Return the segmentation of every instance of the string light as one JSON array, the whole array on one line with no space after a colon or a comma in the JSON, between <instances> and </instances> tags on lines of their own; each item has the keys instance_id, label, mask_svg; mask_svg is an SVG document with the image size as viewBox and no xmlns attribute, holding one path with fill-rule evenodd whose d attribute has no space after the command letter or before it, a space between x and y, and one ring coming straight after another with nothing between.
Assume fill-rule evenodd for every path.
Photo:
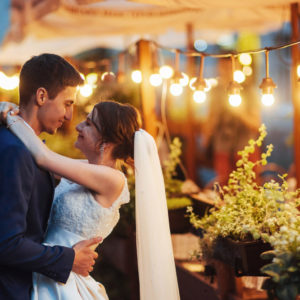
<instances>
[{"instance_id":1,"label":"string light","mask_svg":"<svg viewBox=\"0 0 300 300\"><path fill-rule=\"evenodd\" d=\"M238 56L239 61L242 65L247 66L251 65L252 61L252 58L250 54L248 53L243 53Z\"/></svg>"},{"instance_id":2,"label":"string light","mask_svg":"<svg viewBox=\"0 0 300 300\"><path fill-rule=\"evenodd\" d=\"M245 77L246 78L244 73L240 70L236 70L235 72L234 70L234 81L239 82L237 83L241 83L245 81Z\"/></svg>"},{"instance_id":3,"label":"string light","mask_svg":"<svg viewBox=\"0 0 300 300\"><path fill-rule=\"evenodd\" d=\"M269 52L267 49L265 52L265 57L266 73L266 77L264 78L263 79L259 87L260 88L262 89L262 96L261 100L263 105L268 106L269 106L273 105L274 101L275 101L273 93L274 89L277 87L275 83L273 81L271 77L269 77Z\"/></svg>"},{"instance_id":4,"label":"string light","mask_svg":"<svg viewBox=\"0 0 300 300\"><path fill-rule=\"evenodd\" d=\"M154 49L152 51L152 67L153 73L150 77L149 80L151 85L156 87L161 85L163 81L163 79L160 73L160 72L158 64L158 52L156 46L155 48L153 44L152 45Z\"/></svg>"},{"instance_id":5,"label":"string light","mask_svg":"<svg viewBox=\"0 0 300 300\"><path fill-rule=\"evenodd\" d=\"M80 93L83 97L87 97L86 98L91 96L93 92L93 90L92 86L88 84L85 84L79 88Z\"/></svg>"},{"instance_id":6,"label":"string light","mask_svg":"<svg viewBox=\"0 0 300 300\"><path fill-rule=\"evenodd\" d=\"M133 70L131 74L131 79L136 83L141 83L142 81L142 74L140 70Z\"/></svg>"},{"instance_id":7,"label":"string light","mask_svg":"<svg viewBox=\"0 0 300 300\"><path fill-rule=\"evenodd\" d=\"M300 65L297 66L297 71L298 81L300 81Z\"/></svg>"},{"instance_id":8,"label":"string light","mask_svg":"<svg viewBox=\"0 0 300 300\"><path fill-rule=\"evenodd\" d=\"M240 90L241 92L242 87L238 82L234 80L235 66L235 56L233 55L231 55L232 65L232 80L229 84L228 88L229 102L230 105L236 107L240 105L242 101L242 99L240 95Z\"/></svg>"},{"instance_id":9,"label":"string light","mask_svg":"<svg viewBox=\"0 0 300 300\"><path fill-rule=\"evenodd\" d=\"M243 73L247 76L251 76L253 72L253 71L251 67L252 66L243 66Z\"/></svg>"},{"instance_id":10,"label":"string light","mask_svg":"<svg viewBox=\"0 0 300 300\"><path fill-rule=\"evenodd\" d=\"M159 72L162 77L162 78L167 79L171 78L174 74L174 70L169 66L168 65L164 65L160 68Z\"/></svg>"},{"instance_id":11,"label":"string light","mask_svg":"<svg viewBox=\"0 0 300 300\"><path fill-rule=\"evenodd\" d=\"M19 84L19 79L18 75L14 75L10 77L5 75L3 72L0 72L0 86L2 89L9 90L13 90L17 88Z\"/></svg>"},{"instance_id":12,"label":"string light","mask_svg":"<svg viewBox=\"0 0 300 300\"><path fill-rule=\"evenodd\" d=\"M104 72L101 76L101 81L103 81L110 82L115 80L116 76L114 73L110 71L108 71Z\"/></svg>"},{"instance_id":13,"label":"string light","mask_svg":"<svg viewBox=\"0 0 300 300\"><path fill-rule=\"evenodd\" d=\"M183 90L183 88L180 81L182 79L182 75L179 70L179 53L177 50L175 53L175 70L174 74L172 78L170 89L170 93L174 96L179 96L182 94Z\"/></svg>"},{"instance_id":14,"label":"string light","mask_svg":"<svg viewBox=\"0 0 300 300\"><path fill-rule=\"evenodd\" d=\"M202 55L201 54L200 59L199 74L197 78L193 84L192 83L192 87L194 87L194 91L195 89L193 96L194 101L198 103L203 103L206 99L206 95L205 90L209 89L208 88L207 82L203 77L204 60L204 56Z\"/></svg>"},{"instance_id":15,"label":"string light","mask_svg":"<svg viewBox=\"0 0 300 300\"><path fill-rule=\"evenodd\" d=\"M96 84L96 83L98 79L98 74L96 73L89 73L86 77L86 81L89 85L93 86L92 85Z\"/></svg>"},{"instance_id":16,"label":"string light","mask_svg":"<svg viewBox=\"0 0 300 300\"><path fill-rule=\"evenodd\" d=\"M153 86L159 86L161 85L163 80L162 81L162 76L160 74L156 73L151 75L149 81L150 79L150 84Z\"/></svg>"}]
</instances>

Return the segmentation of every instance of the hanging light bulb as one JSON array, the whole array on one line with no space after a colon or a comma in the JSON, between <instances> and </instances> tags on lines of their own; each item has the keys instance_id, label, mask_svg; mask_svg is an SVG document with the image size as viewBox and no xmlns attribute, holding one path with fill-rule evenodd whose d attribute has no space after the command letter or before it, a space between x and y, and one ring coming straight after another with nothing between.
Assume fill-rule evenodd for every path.
<instances>
[{"instance_id":1,"label":"hanging light bulb","mask_svg":"<svg viewBox=\"0 0 300 300\"><path fill-rule=\"evenodd\" d=\"M193 88L194 88L193 98L196 103L203 103L206 99L206 90L209 90L208 81L203 78L204 58L203 54L202 56L201 54L200 59L199 74L196 80L193 82L192 87Z\"/></svg>"},{"instance_id":2,"label":"hanging light bulb","mask_svg":"<svg viewBox=\"0 0 300 300\"><path fill-rule=\"evenodd\" d=\"M91 87L89 84L85 84L79 88L80 92L80 93L82 96L87 98L88 97L92 95L93 91L92 85Z\"/></svg>"},{"instance_id":3,"label":"hanging light bulb","mask_svg":"<svg viewBox=\"0 0 300 300\"><path fill-rule=\"evenodd\" d=\"M263 94L261 100L263 104L263 105L268 106L274 105L272 104L275 102L274 95L272 94Z\"/></svg>"},{"instance_id":4,"label":"hanging light bulb","mask_svg":"<svg viewBox=\"0 0 300 300\"><path fill-rule=\"evenodd\" d=\"M201 103L205 102L206 98L206 93L203 91L198 91L196 90L193 94L193 98L196 103Z\"/></svg>"},{"instance_id":5,"label":"hanging light bulb","mask_svg":"<svg viewBox=\"0 0 300 300\"><path fill-rule=\"evenodd\" d=\"M156 73L155 73L151 75L149 81L150 79L150 84L153 86L160 86L162 83L162 78L160 74Z\"/></svg>"},{"instance_id":6,"label":"hanging light bulb","mask_svg":"<svg viewBox=\"0 0 300 300\"><path fill-rule=\"evenodd\" d=\"M151 85L155 87L159 86L162 84L163 80L163 78L161 74L160 75L160 71L158 63L158 47L153 43L151 43L152 48L152 73L150 76L149 80Z\"/></svg>"},{"instance_id":7,"label":"hanging light bulb","mask_svg":"<svg viewBox=\"0 0 300 300\"><path fill-rule=\"evenodd\" d=\"M141 83L142 81L142 74L140 70L135 70L133 71L132 71L131 75L131 79L136 83Z\"/></svg>"},{"instance_id":8,"label":"hanging light bulb","mask_svg":"<svg viewBox=\"0 0 300 300\"><path fill-rule=\"evenodd\" d=\"M252 58L250 54L248 53L244 53L240 54L238 58L239 58L239 61L242 65L247 66L251 65L252 61Z\"/></svg>"},{"instance_id":9,"label":"hanging light bulb","mask_svg":"<svg viewBox=\"0 0 300 300\"><path fill-rule=\"evenodd\" d=\"M241 71L239 70L235 70L237 71L234 71L234 80L239 83L240 83L244 82L246 77L245 78L245 74Z\"/></svg>"},{"instance_id":10,"label":"hanging light bulb","mask_svg":"<svg viewBox=\"0 0 300 300\"><path fill-rule=\"evenodd\" d=\"M171 78L174 74L174 70L169 66L168 65L164 65L160 68L159 72L162 77L162 78L167 79Z\"/></svg>"},{"instance_id":11,"label":"hanging light bulb","mask_svg":"<svg viewBox=\"0 0 300 300\"><path fill-rule=\"evenodd\" d=\"M246 76L250 76L253 72L252 68L250 67L252 66L244 66L243 68L243 72Z\"/></svg>"},{"instance_id":12,"label":"hanging light bulb","mask_svg":"<svg viewBox=\"0 0 300 300\"><path fill-rule=\"evenodd\" d=\"M229 104L234 107L238 107L241 103L242 102L242 98L241 98L240 94L232 94L234 95L229 95Z\"/></svg>"},{"instance_id":13,"label":"hanging light bulb","mask_svg":"<svg viewBox=\"0 0 300 300\"><path fill-rule=\"evenodd\" d=\"M172 85L171 83L170 90L171 94L174 96L179 96L181 95L183 91L183 87L179 84L181 83L173 83Z\"/></svg>"},{"instance_id":14,"label":"hanging light bulb","mask_svg":"<svg viewBox=\"0 0 300 300\"><path fill-rule=\"evenodd\" d=\"M228 93L229 97L228 100L230 105L236 107L240 105L242 101L242 99L240 95L240 90L241 92L242 87L238 82L234 80L235 66L235 56L233 55L231 56L232 62L232 80L229 84L228 89Z\"/></svg>"},{"instance_id":15,"label":"hanging light bulb","mask_svg":"<svg viewBox=\"0 0 300 300\"><path fill-rule=\"evenodd\" d=\"M262 89L262 98L261 100L263 105L267 106L271 106L274 102L275 100L273 94L274 90L277 86L276 85L273 81L271 77L269 77L269 50L266 50L265 52L266 64L266 77L264 78L263 79L259 87L260 88Z\"/></svg>"},{"instance_id":16,"label":"hanging light bulb","mask_svg":"<svg viewBox=\"0 0 300 300\"><path fill-rule=\"evenodd\" d=\"M114 81L116 77L116 76L113 72L109 71L104 72L101 76L101 81L110 82Z\"/></svg>"},{"instance_id":17,"label":"hanging light bulb","mask_svg":"<svg viewBox=\"0 0 300 300\"><path fill-rule=\"evenodd\" d=\"M98 74L93 72L94 73L89 73L86 77L86 81L89 85L93 86L92 85L96 84L96 83L98 79Z\"/></svg>"},{"instance_id":18,"label":"hanging light bulb","mask_svg":"<svg viewBox=\"0 0 300 300\"><path fill-rule=\"evenodd\" d=\"M297 71L298 83L300 80L300 65L298 65L297 67Z\"/></svg>"},{"instance_id":19,"label":"hanging light bulb","mask_svg":"<svg viewBox=\"0 0 300 300\"><path fill-rule=\"evenodd\" d=\"M180 81L182 80L182 75L180 71L179 70L179 53L177 50L175 53L175 71L171 81L170 92L171 94L175 96L179 96L182 94L183 90L183 88Z\"/></svg>"}]
</instances>

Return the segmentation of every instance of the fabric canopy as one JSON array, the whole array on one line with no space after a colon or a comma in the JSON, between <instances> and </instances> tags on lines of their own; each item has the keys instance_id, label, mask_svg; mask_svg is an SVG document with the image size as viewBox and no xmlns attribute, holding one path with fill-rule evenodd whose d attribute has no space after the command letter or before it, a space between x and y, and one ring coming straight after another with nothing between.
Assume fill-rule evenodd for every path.
<instances>
[{"instance_id":1,"label":"fabric canopy","mask_svg":"<svg viewBox=\"0 0 300 300\"><path fill-rule=\"evenodd\" d=\"M117 40L123 39L123 46L132 41L132 35L139 35L143 37L148 34L159 36L167 33L171 30L178 32L185 32L188 23L192 24L198 38L203 38L213 43L223 33L242 31L248 31L262 33L278 29L284 21L289 21L290 13L290 4L294 1L284 0L253 0L249 1L233 0L134 0L108 0L104 1L90 0L11 0L11 27L7 36L2 52L9 48L16 47L16 43L23 42L23 50L27 47L42 49L47 42L59 41L56 48L61 55L72 52L71 46L73 43L73 52L96 45L100 47L107 46L110 39L113 48L117 44L121 45ZM170 40L164 37L160 42L165 46L170 46ZM75 39L81 39L81 42L74 43ZM0 50L0 62L3 56ZM63 46L63 39L67 45ZM65 49L63 52L58 49Z\"/></svg>"}]
</instances>

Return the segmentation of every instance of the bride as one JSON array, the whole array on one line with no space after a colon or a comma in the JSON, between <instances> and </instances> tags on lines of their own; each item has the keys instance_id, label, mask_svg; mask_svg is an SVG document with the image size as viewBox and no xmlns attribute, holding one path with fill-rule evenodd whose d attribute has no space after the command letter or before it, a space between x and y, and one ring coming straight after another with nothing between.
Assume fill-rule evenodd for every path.
<instances>
[{"instance_id":1,"label":"bride","mask_svg":"<svg viewBox=\"0 0 300 300\"><path fill-rule=\"evenodd\" d=\"M136 188L136 226L138 263L141 300L179 300L179 295L169 227L163 178L155 143L151 135L140 128L139 113L133 106L112 101L104 101L97 104L84 122L77 125L78 136L75 146L83 152L89 163L62 156L48 149L25 123L22 118L9 113L6 120L8 128L19 137L29 150L40 167L48 170L62 177L61 181L55 191L55 195L44 243L50 245L60 245L69 247L82 240L97 236L107 237L119 220L119 209L122 204L129 202L129 193L125 175L117 169L120 162L130 163L134 157ZM101 300L108 299L105 289L90 276L85 277L72 272L65 284L61 284L39 273L33 273L33 285L32 300L69 299L97 299Z\"/></svg>"}]
</instances>

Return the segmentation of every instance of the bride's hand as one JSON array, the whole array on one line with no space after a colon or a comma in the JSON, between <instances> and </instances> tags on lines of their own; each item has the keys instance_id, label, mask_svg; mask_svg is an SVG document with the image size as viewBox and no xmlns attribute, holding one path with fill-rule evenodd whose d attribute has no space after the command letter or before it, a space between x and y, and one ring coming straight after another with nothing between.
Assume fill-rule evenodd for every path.
<instances>
[{"instance_id":1,"label":"bride's hand","mask_svg":"<svg viewBox=\"0 0 300 300\"><path fill-rule=\"evenodd\" d=\"M6 122L7 114L9 111L13 111L12 115L18 114L19 110L19 108L16 104L8 102L0 102L0 124L5 124Z\"/></svg>"}]
</instances>

